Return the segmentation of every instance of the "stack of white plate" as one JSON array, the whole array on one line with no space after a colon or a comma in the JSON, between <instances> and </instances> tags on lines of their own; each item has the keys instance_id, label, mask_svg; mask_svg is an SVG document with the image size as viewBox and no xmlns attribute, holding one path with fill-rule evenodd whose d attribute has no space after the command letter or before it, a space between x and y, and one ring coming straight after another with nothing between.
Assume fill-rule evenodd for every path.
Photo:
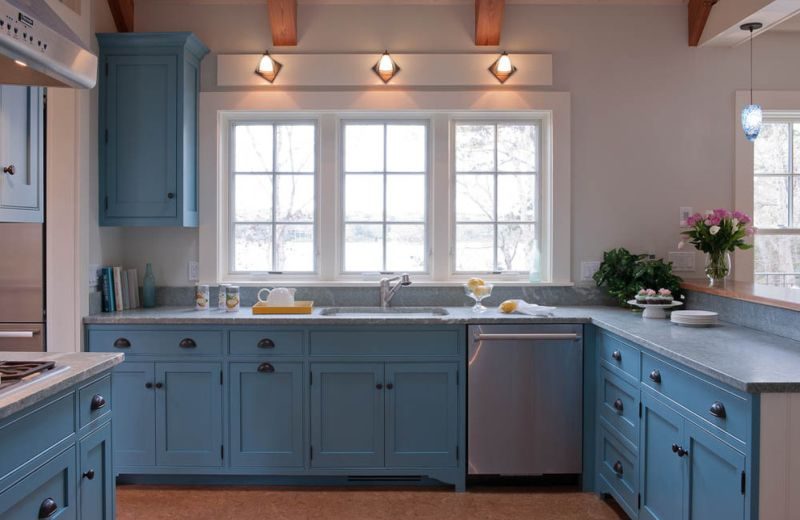
<instances>
[{"instance_id":1,"label":"stack of white plate","mask_svg":"<svg viewBox=\"0 0 800 520\"><path fill-rule=\"evenodd\" d=\"M718 317L718 313L708 311L696 310L682 310L680 311L672 311L671 316L671 320L672 322L682 326L695 327L709 327L717 324Z\"/></svg>"}]
</instances>

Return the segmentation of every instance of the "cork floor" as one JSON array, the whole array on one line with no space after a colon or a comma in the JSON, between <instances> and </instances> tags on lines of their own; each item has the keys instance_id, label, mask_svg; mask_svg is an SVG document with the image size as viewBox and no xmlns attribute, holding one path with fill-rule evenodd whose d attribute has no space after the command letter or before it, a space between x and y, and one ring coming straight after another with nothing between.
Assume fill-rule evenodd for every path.
<instances>
[{"instance_id":1,"label":"cork floor","mask_svg":"<svg viewBox=\"0 0 800 520\"><path fill-rule=\"evenodd\" d=\"M185 487L128 485L117 487L117 520L174 520L181 519L204 520L250 519L295 520L337 519L350 520L617 520L626 518L615 505L596 496L571 490L527 488L472 488L468 493L458 494L446 489L369 489L214 487Z\"/></svg>"}]
</instances>

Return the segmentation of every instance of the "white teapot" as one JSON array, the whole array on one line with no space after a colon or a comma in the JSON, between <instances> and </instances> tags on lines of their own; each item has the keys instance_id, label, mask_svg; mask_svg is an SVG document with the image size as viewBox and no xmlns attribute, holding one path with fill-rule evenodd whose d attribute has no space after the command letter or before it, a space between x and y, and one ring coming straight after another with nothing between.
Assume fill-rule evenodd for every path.
<instances>
[{"instance_id":1,"label":"white teapot","mask_svg":"<svg viewBox=\"0 0 800 520\"><path fill-rule=\"evenodd\" d=\"M259 302L262 302L272 306L293 306L295 302L295 295L296 289L290 288L277 287L272 289L266 288L262 288L258 293L258 298ZM266 293L266 300L261 294Z\"/></svg>"}]
</instances>

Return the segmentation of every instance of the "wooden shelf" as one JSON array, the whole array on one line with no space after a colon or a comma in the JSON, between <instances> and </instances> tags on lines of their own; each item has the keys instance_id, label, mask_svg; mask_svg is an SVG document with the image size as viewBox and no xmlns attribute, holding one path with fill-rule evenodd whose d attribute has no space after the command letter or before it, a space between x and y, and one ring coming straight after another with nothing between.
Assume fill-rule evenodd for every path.
<instances>
[{"instance_id":1,"label":"wooden shelf","mask_svg":"<svg viewBox=\"0 0 800 520\"><path fill-rule=\"evenodd\" d=\"M699 292L745 301L792 310L800 311L800 289L795 289L743 282L730 281L723 287L709 287L707 280L686 280L681 284L684 289Z\"/></svg>"}]
</instances>

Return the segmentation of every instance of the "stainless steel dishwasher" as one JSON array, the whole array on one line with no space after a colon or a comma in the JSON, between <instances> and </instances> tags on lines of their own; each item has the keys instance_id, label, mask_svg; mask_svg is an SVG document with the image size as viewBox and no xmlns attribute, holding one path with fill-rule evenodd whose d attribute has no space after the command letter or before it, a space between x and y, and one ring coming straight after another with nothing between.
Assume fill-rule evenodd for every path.
<instances>
[{"instance_id":1,"label":"stainless steel dishwasher","mask_svg":"<svg viewBox=\"0 0 800 520\"><path fill-rule=\"evenodd\" d=\"M515 475L581 474L582 408L582 325L549 325L482 325L469 327L468 390L468 473L472 475Z\"/></svg>"}]
</instances>

